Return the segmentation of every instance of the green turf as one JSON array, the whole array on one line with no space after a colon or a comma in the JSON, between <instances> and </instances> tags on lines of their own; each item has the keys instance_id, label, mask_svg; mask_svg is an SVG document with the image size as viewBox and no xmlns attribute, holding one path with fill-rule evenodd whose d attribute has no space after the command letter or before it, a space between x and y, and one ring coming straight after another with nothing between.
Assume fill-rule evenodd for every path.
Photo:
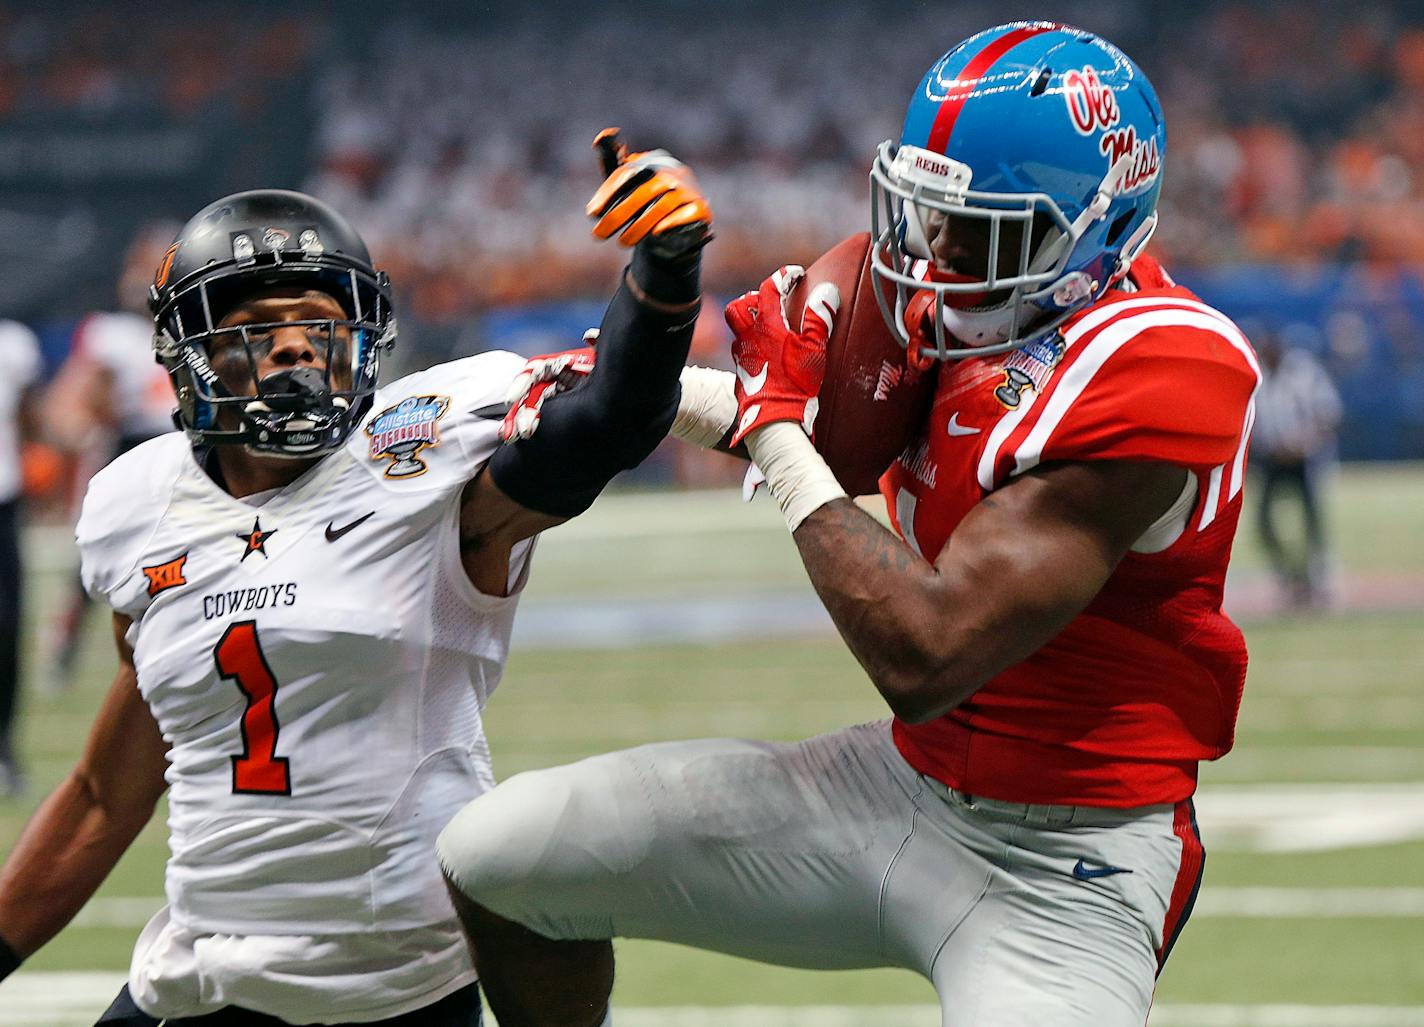
<instances>
[{"instance_id":1,"label":"green turf","mask_svg":"<svg viewBox=\"0 0 1424 1027\"><path fill-rule=\"evenodd\" d=\"M783 641L580 652L518 652L486 716L499 775L650 741L707 735L795 738L883 715L883 708L854 661L835 639L818 637ZM1393 613L1291 616L1247 624L1252 663L1236 753L1203 771L1203 784L1233 787L1290 782L1424 782L1424 618L1418 610ZM672 604L687 596L807 587L777 514L765 502L746 508L729 497L634 497L599 505L592 516L542 541L530 598L652 593ZM1187 930L1160 985L1159 1001L1424 1004L1424 975L1418 972L1424 925L1419 919L1201 918ZM751 1003L818 1004L931 1002L928 986L901 971L823 974L772 968L671 946L625 943L616 998L626 1005ZM1424 573L1418 510L1424 510L1424 474L1417 468L1353 471L1340 482L1329 507L1343 565L1352 572ZM1424 841L1310 853L1212 852L1206 886L1342 887L1424 886ZM77 690L58 699L30 698L22 737L36 795L55 785L71 763L109 674L108 640L97 622L84 652ZM136 929L128 927L74 927L33 960L34 969L123 969ZM162 810L100 892L105 896L158 896L161 892ZM0 851L8 848L36 800L0 803ZM51 607L62 577L40 572L30 595L34 608ZM1242 569L1260 568L1259 553L1248 525L1237 550ZM58 567L61 554L44 553L41 562Z\"/></svg>"}]
</instances>

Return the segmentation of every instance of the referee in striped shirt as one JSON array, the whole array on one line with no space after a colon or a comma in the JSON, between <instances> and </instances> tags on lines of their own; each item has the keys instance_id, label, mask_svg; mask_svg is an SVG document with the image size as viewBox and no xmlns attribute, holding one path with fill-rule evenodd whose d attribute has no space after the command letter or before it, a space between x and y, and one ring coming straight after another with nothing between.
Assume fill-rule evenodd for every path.
<instances>
[{"instance_id":1,"label":"referee in striped shirt","mask_svg":"<svg viewBox=\"0 0 1424 1027\"><path fill-rule=\"evenodd\" d=\"M1317 606L1327 599L1327 547L1320 498L1322 480L1335 457L1335 437L1342 413L1340 396L1321 363L1306 349L1289 344L1290 329L1283 333L1263 331L1253 335L1264 376L1256 398L1256 419L1252 434L1251 462L1262 484L1258 510L1259 533L1288 602L1295 606ZM1284 540L1278 522L1281 502L1299 503L1305 538L1292 544Z\"/></svg>"}]
</instances>

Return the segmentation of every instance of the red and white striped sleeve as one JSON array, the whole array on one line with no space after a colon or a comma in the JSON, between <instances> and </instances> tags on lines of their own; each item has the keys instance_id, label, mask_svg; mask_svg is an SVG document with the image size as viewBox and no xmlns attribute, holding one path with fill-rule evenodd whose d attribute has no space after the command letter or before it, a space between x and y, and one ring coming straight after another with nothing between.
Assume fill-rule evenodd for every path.
<instances>
[{"instance_id":1,"label":"red and white striped sleeve","mask_svg":"<svg viewBox=\"0 0 1424 1027\"><path fill-rule=\"evenodd\" d=\"M1228 318L1195 299L1159 296L1104 306L1066 331L1068 353L1050 383L1010 429L991 441L980 467L981 477L1001 481L1050 461L1117 460L1159 461L1196 469L1213 482L1218 499L1231 499L1240 490L1260 371L1250 344Z\"/></svg>"}]
</instances>

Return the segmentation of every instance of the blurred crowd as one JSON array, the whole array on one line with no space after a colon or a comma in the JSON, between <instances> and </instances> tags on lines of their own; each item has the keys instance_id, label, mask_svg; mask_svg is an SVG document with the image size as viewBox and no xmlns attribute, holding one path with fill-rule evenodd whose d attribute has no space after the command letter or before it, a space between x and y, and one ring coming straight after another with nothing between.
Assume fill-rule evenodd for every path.
<instances>
[{"instance_id":1,"label":"blurred crowd","mask_svg":"<svg viewBox=\"0 0 1424 1027\"><path fill-rule=\"evenodd\" d=\"M152 115L179 122L212 112L215 107L251 112L266 105L266 88L306 62L321 21L314 12L231 5L204 11L202 18L180 16L160 5L24 5L0 6L0 121L65 117L116 117Z\"/></svg>"},{"instance_id":2,"label":"blurred crowd","mask_svg":"<svg viewBox=\"0 0 1424 1027\"><path fill-rule=\"evenodd\" d=\"M694 166L718 213L704 279L714 302L750 287L780 262L807 261L868 222L867 169L876 144L897 134L907 98L924 71L950 43L1007 17L1034 14L1088 27L1121 44L1153 78L1168 113L1169 145L1156 254L1212 304L1276 330L1292 326L1290 345L1317 353L1346 395L1340 450L1349 457L1401 458L1424 450L1424 77L1424 14L1404 0L1347 5L1321 0L1093 0L1041 0L1031 10L988 0L786 0L772 9L751 0L722 0L714 15L694 0L576 6L566 0L515 6L435 0L404 6L369 0L297 6L277 0L155 0L140 7L55 0L44 6L0 3L0 256L7 266L0 316L20 314L38 333L47 376L83 350L81 329L95 308L141 310L143 285L177 222L219 193L262 184L308 188L349 214L395 282L403 339L392 373L494 345L529 352L558 347L595 322L625 254L590 240L583 205L599 178L589 142L602 126L618 124L633 147L665 146ZM58 127L43 154L77 145L61 126L201 125L215 158L131 193L122 181L53 182L20 167L27 131ZM726 330L711 303L695 344L700 362L725 360Z\"/></svg>"},{"instance_id":3,"label":"blurred crowd","mask_svg":"<svg viewBox=\"0 0 1424 1027\"><path fill-rule=\"evenodd\" d=\"M659 5L550 3L517 8L437 2L399 6L356 0L339 6L282 4L94 5L57 0L51 8L0 4L0 127L72 118L189 122L207 117L231 126L219 165L237 177L264 173L317 193L352 215L399 286L405 312L424 325L452 325L496 306L605 293L620 256L589 241L581 207L597 178L588 144L598 128L618 123L634 147L663 145L693 164L716 205L719 237L709 256L708 281L714 293L740 292L780 261L809 259L868 222L866 173L877 142L896 135L908 96L925 68L954 40L1023 11L986 1L785 2L770 10L745 0L727 0L712 18L704 6L678 0ZM1424 16L1405 0L1349 5L1316 0L1043 2L1033 12L1090 28L1122 44L1152 77L1166 106L1170 136L1157 253L1176 269L1246 262L1415 262L1424 248ZM278 156L247 160L265 141Z\"/></svg>"},{"instance_id":4,"label":"blurred crowd","mask_svg":"<svg viewBox=\"0 0 1424 1027\"><path fill-rule=\"evenodd\" d=\"M372 52L332 61L319 78L315 166L306 186L353 213L407 292L406 309L435 324L493 305L600 293L620 258L587 242L581 206L596 178L588 141L603 124L619 123L634 146L663 145L693 164L713 199L720 222L707 273L713 289L740 291L782 260L807 260L867 222L866 173L876 143L897 134L906 101L919 76L949 43L1005 17L1002 4L825 4L764 13L735 10L692 31L676 19L656 21L628 8L580 18L561 8L495 26L396 15ZM1424 22L1405 5L1262 2L1141 5L1106 1L1092 4L1043 4L1047 14L1095 29L1124 46L1152 77L1167 108L1169 148L1157 251L1173 268L1245 262L1413 261L1424 249Z\"/></svg>"}]
</instances>

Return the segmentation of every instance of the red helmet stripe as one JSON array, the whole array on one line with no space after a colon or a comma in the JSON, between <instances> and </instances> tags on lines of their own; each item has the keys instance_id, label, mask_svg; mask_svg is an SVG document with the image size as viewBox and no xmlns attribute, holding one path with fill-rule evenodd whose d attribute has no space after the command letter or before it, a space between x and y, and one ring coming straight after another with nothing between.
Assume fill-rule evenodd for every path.
<instances>
[{"instance_id":1,"label":"red helmet stripe","mask_svg":"<svg viewBox=\"0 0 1424 1027\"><path fill-rule=\"evenodd\" d=\"M979 81L996 61L1017 44L1044 32L1055 30L1057 25L1040 24L1013 30L995 39L969 60L955 81L937 113L928 138L927 149L942 152L947 144L954 125L966 101L976 91Z\"/></svg>"}]
</instances>

